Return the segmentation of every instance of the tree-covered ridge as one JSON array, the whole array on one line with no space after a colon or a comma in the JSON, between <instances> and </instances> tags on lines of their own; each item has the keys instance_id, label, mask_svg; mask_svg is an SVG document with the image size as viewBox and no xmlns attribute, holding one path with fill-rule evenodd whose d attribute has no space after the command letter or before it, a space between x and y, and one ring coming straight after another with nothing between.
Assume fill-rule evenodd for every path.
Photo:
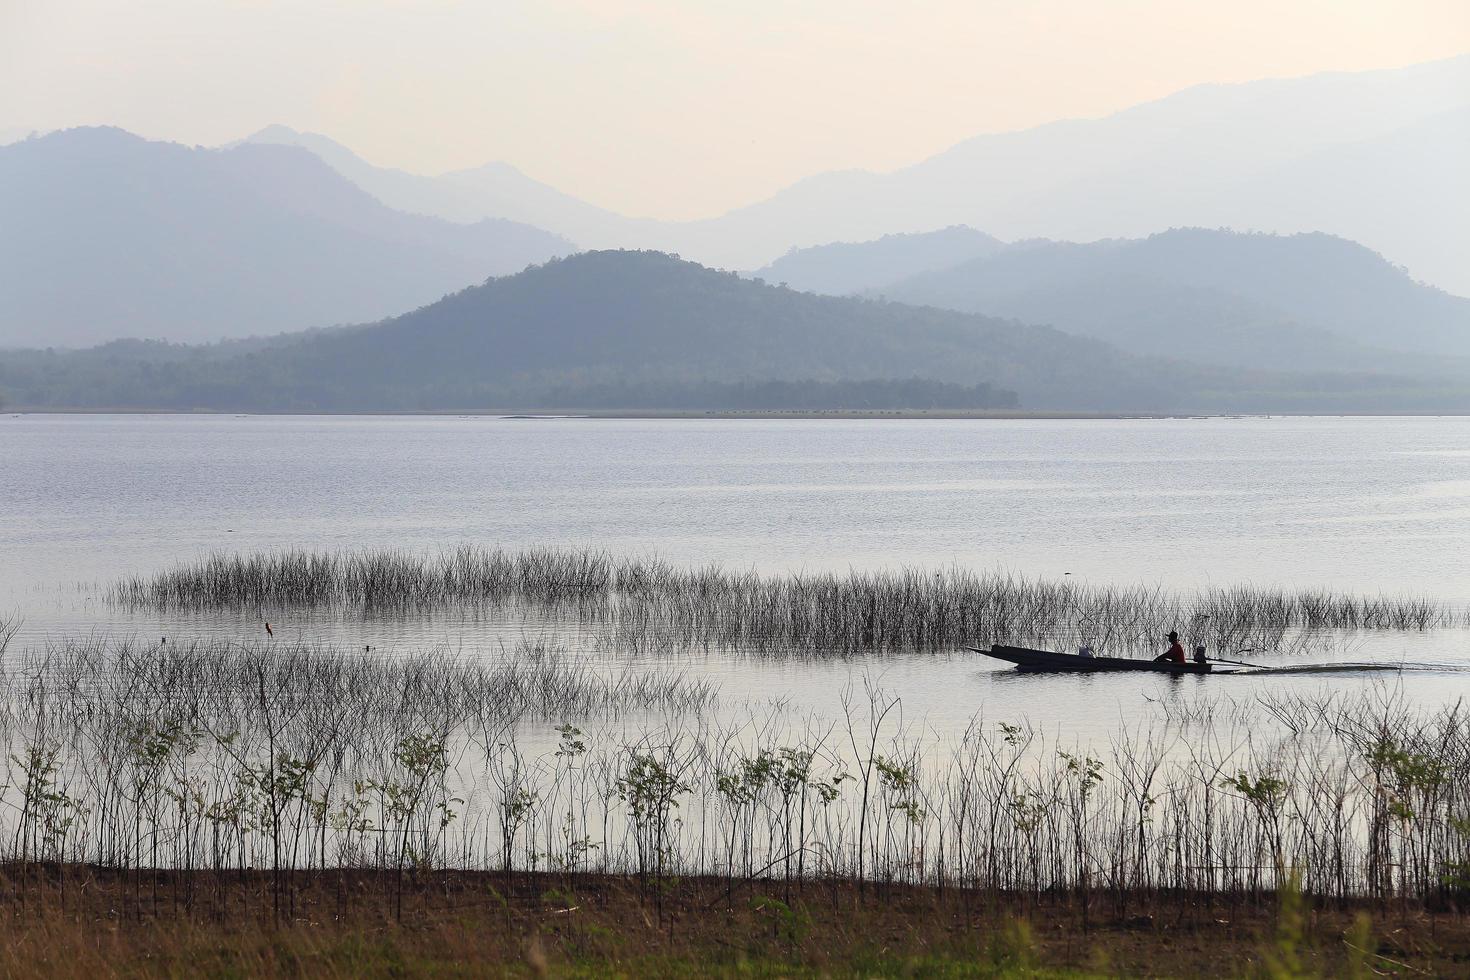
<instances>
[{"instance_id":1,"label":"tree-covered ridge","mask_svg":"<svg viewBox=\"0 0 1470 980\"><path fill-rule=\"evenodd\" d=\"M1020 408L1018 394L983 382L965 385L913 377L904 379L871 379L819 381L809 379L724 382L699 382L598 383L549 388L527 404L532 408L594 410L621 407L656 411L785 412L960 411Z\"/></svg>"},{"instance_id":2,"label":"tree-covered ridge","mask_svg":"<svg viewBox=\"0 0 1470 980\"><path fill-rule=\"evenodd\" d=\"M1427 386L1410 378L1227 370L1127 354L1104 342L1007 320L876 300L820 296L751 281L660 253L613 251L577 254L466 289L409 314L368 325L202 347L142 343L114 344L79 352L16 352L0 355L0 390L21 407L193 409L232 411L450 411L567 407L593 408L730 407L762 390L789 401L790 385L825 384L812 392L848 402L858 393L850 383L895 385L905 378L940 384L923 398L950 398L949 384L973 391L1012 392L1026 409L1067 411L1392 410L1470 403L1460 388Z\"/></svg>"}]
</instances>

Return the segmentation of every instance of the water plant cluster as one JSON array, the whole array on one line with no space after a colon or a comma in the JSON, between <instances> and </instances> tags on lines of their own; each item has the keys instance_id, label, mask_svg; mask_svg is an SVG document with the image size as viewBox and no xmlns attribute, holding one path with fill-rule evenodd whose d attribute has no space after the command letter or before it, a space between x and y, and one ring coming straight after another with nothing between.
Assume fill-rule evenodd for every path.
<instances>
[{"instance_id":1,"label":"water plant cluster","mask_svg":"<svg viewBox=\"0 0 1470 980\"><path fill-rule=\"evenodd\" d=\"M1157 587L1120 587L1045 580L962 569L767 575L717 566L683 567L658 558L620 558L595 550L539 548L517 551L467 546L428 556L402 551L333 552L293 550L245 555L218 554L151 576L126 579L111 591L114 602L160 608L278 608L303 605L403 606L452 603L533 604L607 624L618 646L640 647L666 643L718 644L744 650L825 655L884 649L938 649L992 642L1087 642L1098 650L1120 652L1156 642L1173 628L1217 652L1276 647L1291 630L1413 630L1470 625L1470 611L1417 596L1361 596L1321 590L1235 587L1174 594Z\"/></svg>"},{"instance_id":2,"label":"water plant cluster","mask_svg":"<svg viewBox=\"0 0 1470 980\"><path fill-rule=\"evenodd\" d=\"M1111 896L1118 903L1177 889L1232 899L1264 895L1294 875L1315 896L1458 900L1470 889L1470 719L1457 707L1424 711L1398 700L1286 699L1118 732L1107 746L1066 744L1019 720L976 718L961 736L945 738L904 722L902 704L875 687L846 691L840 718L791 719L775 709L713 712L715 691L672 674L631 681L599 675L530 649L495 667L429 653L390 658L290 645L134 644L94 638L0 657L0 738L6 747L0 828L4 859L21 869L103 867L135 874L135 903L159 902L156 868L193 870L189 888L226 890L236 871L270 869L272 911L289 916L298 886L350 869L372 869L401 902L404 877L437 868L615 873L634 877L656 902L670 876L712 873L734 884L766 878L789 890L818 879Z\"/></svg>"}]
</instances>

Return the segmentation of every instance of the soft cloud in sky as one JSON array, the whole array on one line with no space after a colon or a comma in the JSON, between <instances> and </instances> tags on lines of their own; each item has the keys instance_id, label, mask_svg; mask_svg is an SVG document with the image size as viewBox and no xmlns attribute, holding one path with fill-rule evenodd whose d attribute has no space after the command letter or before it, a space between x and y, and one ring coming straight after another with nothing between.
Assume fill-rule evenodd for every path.
<instances>
[{"instance_id":1,"label":"soft cloud in sky","mask_svg":"<svg viewBox=\"0 0 1470 980\"><path fill-rule=\"evenodd\" d=\"M1020 128L1058 118L1100 115L1195 84L1407 65L1470 51L1470 4L1463 0L967 0L907 4L853 0L677 2L670 0L557 0L470 2L446 0L0 0L0 131L111 123L154 137L209 144L227 141L274 122L330 135L377 163L428 173L502 160L576 195L625 212L675 219L713 214L755 199L813 172L844 168L888 169L913 162L977 133Z\"/></svg>"}]
</instances>

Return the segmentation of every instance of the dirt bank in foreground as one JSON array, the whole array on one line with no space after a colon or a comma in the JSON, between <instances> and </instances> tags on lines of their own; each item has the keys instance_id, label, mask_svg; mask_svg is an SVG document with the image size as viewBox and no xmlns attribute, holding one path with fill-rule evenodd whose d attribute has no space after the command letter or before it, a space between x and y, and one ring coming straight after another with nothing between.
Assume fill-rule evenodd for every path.
<instances>
[{"instance_id":1,"label":"dirt bank in foreground","mask_svg":"<svg viewBox=\"0 0 1470 980\"><path fill-rule=\"evenodd\" d=\"M1188 896L1134 895L1126 899L1019 895L823 882L787 889L781 881L673 880L659 888L622 877L438 872L404 878L401 897L393 876L346 871L272 882L270 874L136 874L81 867L47 868L43 876L9 867L0 880L0 972L7 976L226 975L376 976L593 975L1293 976L1470 976L1470 916L1451 910L1428 912L1397 907L1322 908L1307 900L1206 902Z\"/></svg>"}]
</instances>

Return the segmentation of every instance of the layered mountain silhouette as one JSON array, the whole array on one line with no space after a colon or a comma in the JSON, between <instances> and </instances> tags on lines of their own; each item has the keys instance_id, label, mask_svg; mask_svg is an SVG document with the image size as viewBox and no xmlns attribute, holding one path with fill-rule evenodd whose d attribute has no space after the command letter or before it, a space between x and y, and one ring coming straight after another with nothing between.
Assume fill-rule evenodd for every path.
<instances>
[{"instance_id":1,"label":"layered mountain silhouette","mask_svg":"<svg viewBox=\"0 0 1470 980\"><path fill-rule=\"evenodd\" d=\"M371 164L340 143L320 134L299 132L283 125L273 125L258 131L236 145L271 145L294 146L307 150L386 205L405 212L434 216L466 224L489 218L503 218L557 231L582 245L599 242L631 240L658 227L658 222L637 221L589 204L529 177L508 163L496 162L431 177Z\"/></svg>"},{"instance_id":2,"label":"layered mountain silhouette","mask_svg":"<svg viewBox=\"0 0 1470 980\"><path fill-rule=\"evenodd\" d=\"M309 152L293 147L251 145L215 150L147 141L113 128L65 130L0 148L0 346L79 346L127 336L182 340L204 340L375 319L417 307L489 275L510 272L574 249L570 242L539 229L502 219L462 224L390 210Z\"/></svg>"},{"instance_id":3,"label":"layered mountain silhouette","mask_svg":"<svg viewBox=\"0 0 1470 980\"><path fill-rule=\"evenodd\" d=\"M983 256L994 240L1117 238L1183 225L1327 232L1356 240L1406 266L1411 276L1470 294L1470 183L1460 175L1470 157L1470 56L1407 69L1198 88L1098 120L1063 122L1015 133L977 137L912 167L888 174L834 173L809 178L768 200L707 221L671 223L626 218L577 200L500 163L431 178L372 166L329 139L275 127L220 151L146 141L114 129L75 129L0 147L0 345L74 346L131 336L196 341L371 320L415 308L456 289L586 246L650 247L733 268L758 268L763 279L821 291L885 290L912 276ZM1370 350L1439 351L1443 346L1403 342L1432 328L1376 319L1387 335L1340 329L1329 282L1319 292L1324 310L1289 307L1217 283L1121 292L1098 310L1117 313L1117 327L1090 327L1069 315L1064 296L1049 305L983 292L981 304L917 286L905 298L1054 323L1144 349L1238 363L1232 352L1270 336L1330 367L1378 366ZM1185 318L1219 326L1205 346L1142 321ZM884 243L848 254L846 244L788 254L793 246L872 240Z\"/></svg>"},{"instance_id":4,"label":"layered mountain silhouette","mask_svg":"<svg viewBox=\"0 0 1470 980\"><path fill-rule=\"evenodd\" d=\"M967 224L1008 240L1039 237L1074 240L1137 236L1182 225L1282 232L1328 231L1359 241L1407 266L1413 275L1455 292L1470 293L1470 225L1462 219L1470 202L1470 182L1458 176L1470 154L1470 55L1413 68L1198 87L1103 118L1060 122L1012 133L979 136L913 166L887 174L841 173L808 178L771 199L690 229L684 253L722 263L734 258L705 252L725 241L749 246L751 253L838 240L866 240L893 233Z\"/></svg>"},{"instance_id":5,"label":"layered mountain silhouette","mask_svg":"<svg viewBox=\"0 0 1470 980\"><path fill-rule=\"evenodd\" d=\"M754 277L786 285L799 290L834 295L853 294L877 290L923 273L948 269L967 261L992 255L1005 247L1004 243L985 233L963 226L956 226L920 234L893 234L871 242L855 243L835 243L794 250L753 273Z\"/></svg>"},{"instance_id":6,"label":"layered mountain silhouette","mask_svg":"<svg viewBox=\"0 0 1470 980\"><path fill-rule=\"evenodd\" d=\"M1160 353L1193 361L1252 367L1291 365L1304 370L1401 370L1415 373L1447 368L1445 358L1470 358L1470 301L1415 281L1403 270L1356 243L1325 234L1281 236L1202 229L1177 229L1140 239L1107 240L1085 244L1033 240L990 247L981 256L944 265L953 230L796 251L759 273L816 291L866 293L904 302L1051 324L1070 333L1099 338L1136 353ZM892 253L895 241L903 241L910 254L932 260L927 268L896 281L880 259Z\"/></svg>"},{"instance_id":7,"label":"layered mountain silhouette","mask_svg":"<svg viewBox=\"0 0 1470 980\"><path fill-rule=\"evenodd\" d=\"M1197 87L1099 119L1063 121L1015 132L977 136L915 165L885 174L856 171L821 174L802 180L771 198L708 220L676 223L627 219L555 192L503 164L433 178L372 167L324 138L274 128L254 138L307 146L390 206L460 220L495 216L512 218L560 233L586 247L651 247L729 268L757 269L790 249L965 224L1009 240L1041 237L1068 240L1142 236L1166 227L1195 226L1282 232L1324 231L1354 239L1406 266L1414 276L1463 295L1470 292L1470 183L1460 175L1470 160L1470 60L1470 55L1409 68Z\"/></svg>"},{"instance_id":8,"label":"layered mountain silhouette","mask_svg":"<svg viewBox=\"0 0 1470 980\"><path fill-rule=\"evenodd\" d=\"M1470 56L1407 69L1197 88L1111 116L977 138L893 174L818 174L761 203L707 221L672 223L626 218L563 194L503 164L429 177L373 166L326 138L275 127L220 150L151 142L111 128L62 131L0 148L0 347L77 347L127 336L182 341L269 335L355 321L369 325L206 347L116 343L83 352L0 356L0 384L13 404L132 407L387 409L717 402L820 384L831 397L897 396L909 380L953 387L919 397L970 398L1011 391L1029 409L1128 411L1441 409L1458 405L1469 352L1466 300L1419 282L1470 286L1470 75ZM755 272L757 283L652 252L604 251L511 273L589 244L652 247ZM1226 227L1315 232L1282 235L1201 230Z\"/></svg>"},{"instance_id":9,"label":"layered mountain silhouette","mask_svg":"<svg viewBox=\"0 0 1470 980\"><path fill-rule=\"evenodd\" d=\"M131 342L76 352L24 352L0 358L0 391L11 404L28 407L201 409L262 411L443 410L566 408L710 407L762 385L820 384L849 399L856 383L915 379L968 389L969 397L1011 405L1013 391L1024 408L1083 411L1382 410L1470 404L1467 385L1427 385L1397 377L1230 370L1130 354L1102 341L986 316L858 298L822 296L764 284L653 252L592 252L572 256L464 290L411 313L369 325L203 347ZM948 397L956 392L940 387L923 396Z\"/></svg>"}]
</instances>

